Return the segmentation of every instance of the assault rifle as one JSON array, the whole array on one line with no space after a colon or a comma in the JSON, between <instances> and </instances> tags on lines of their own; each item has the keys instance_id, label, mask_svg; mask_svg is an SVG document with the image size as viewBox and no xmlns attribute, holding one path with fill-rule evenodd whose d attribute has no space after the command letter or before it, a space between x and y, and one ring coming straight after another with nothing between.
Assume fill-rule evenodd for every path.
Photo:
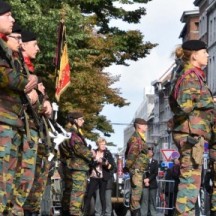
<instances>
[{"instance_id":1,"label":"assault rifle","mask_svg":"<svg viewBox=\"0 0 216 216\"><path fill-rule=\"evenodd\" d=\"M46 145L46 151L48 155L49 153L49 158L50 160L54 157L53 152L52 154L53 148L52 143L49 135L48 126L47 120L42 114L40 115L38 110L37 110L35 110L26 94L24 94L22 98L24 106L25 104L27 108L27 109L34 120L34 122L39 132L39 136L40 136L39 142L45 145ZM25 64L23 55L22 54L21 49L19 49L18 55L19 53L19 58L23 71L24 74L28 76L27 77L31 74ZM39 99L38 100L36 106L37 104L37 109L40 109L39 108L43 102L43 96L41 92L39 91L37 91ZM28 126L28 120L26 115L26 123ZM31 143L30 135L29 138L29 139ZM27 129L27 134L28 132L28 127Z\"/></svg>"},{"instance_id":2,"label":"assault rifle","mask_svg":"<svg viewBox=\"0 0 216 216\"><path fill-rule=\"evenodd\" d=\"M198 197L199 215L200 216L205 216L209 215L210 207L209 202L210 204L210 196L208 192L205 183L206 185L205 179L206 181L206 176L209 170L208 168L209 154L208 143L205 143L204 145L203 162L202 169L201 182L201 186Z\"/></svg>"},{"instance_id":3,"label":"assault rifle","mask_svg":"<svg viewBox=\"0 0 216 216\"><path fill-rule=\"evenodd\" d=\"M42 117L43 116L39 116L38 112L34 109L27 94L23 93L21 99L23 103L24 109L26 108L29 112L29 113L33 119L36 126L39 132L40 138L41 139L40 141L45 144L44 131L44 123ZM21 67L22 67L23 73L24 74L28 77L30 74L30 73L25 64L23 55L22 54L21 50L19 47L18 56L19 54L19 59ZM26 118L26 124L28 124L27 120ZM40 93L37 90L38 94ZM32 142L30 139L29 142ZM38 103L40 103L39 100Z\"/></svg>"}]
</instances>

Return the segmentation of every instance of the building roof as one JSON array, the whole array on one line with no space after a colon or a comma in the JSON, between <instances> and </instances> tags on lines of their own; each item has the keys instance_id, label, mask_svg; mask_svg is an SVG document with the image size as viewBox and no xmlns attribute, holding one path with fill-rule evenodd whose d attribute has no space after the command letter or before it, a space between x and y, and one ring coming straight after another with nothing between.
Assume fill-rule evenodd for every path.
<instances>
[{"instance_id":1,"label":"building roof","mask_svg":"<svg viewBox=\"0 0 216 216\"><path fill-rule=\"evenodd\" d=\"M199 16L199 10L191 10L189 11L184 11L180 19L180 20L182 23L186 23L187 21L188 16L190 19L190 17Z\"/></svg>"}]
</instances>

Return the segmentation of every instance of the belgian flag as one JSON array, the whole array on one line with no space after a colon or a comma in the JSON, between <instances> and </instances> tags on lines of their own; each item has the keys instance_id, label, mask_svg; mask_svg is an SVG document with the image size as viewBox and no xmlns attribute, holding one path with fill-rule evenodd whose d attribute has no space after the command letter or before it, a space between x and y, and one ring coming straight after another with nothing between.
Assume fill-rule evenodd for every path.
<instances>
[{"instance_id":1,"label":"belgian flag","mask_svg":"<svg viewBox=\"0 0 216 216\"><path fill-rule=\"evenodd\" d=\"M55 97L58 102L60 99L61 94L63 93L70 84L70 67L69 62L67 45L66 40L66 27L64 23L64 21L61 21L59 26L58 37L58 41L57 45L55 62L56 72L56 84Z\"/></svg>"}]
</instances>

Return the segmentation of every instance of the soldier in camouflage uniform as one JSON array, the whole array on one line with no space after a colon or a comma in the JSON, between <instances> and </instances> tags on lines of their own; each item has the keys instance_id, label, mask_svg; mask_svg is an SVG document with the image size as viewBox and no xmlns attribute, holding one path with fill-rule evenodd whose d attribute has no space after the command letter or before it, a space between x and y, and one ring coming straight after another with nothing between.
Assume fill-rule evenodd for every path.
<instances>
[{"instance_id":1,"label":"soldier in camouflage uniform","mask_svg":"<svg viewBox=\"0 0 216 216\"><path fill-rule=\"evenodd\" d=\"M212 188L211 201L211 216L216 216L216 96L215 94L213 98L214 102L214 123L212 129L212 136L211 140L209 144L209 154L210 156L209 167L211 171L211 178L213 182Z\"/></svg>"},{"instance_id":2,"label":"soldier in camouflage uniform","mask_svg":"<svg viewBox=\"0 0 216 216\"><path fill-rule=\"evenodd\" d=\"M31 112L28 112L28 119L30 131L31 139L34 141L32 146L24 145L23 151L21 153L21 178L19 179L20 183L17 183L18 189L18 194L17 198L22 204L25 211L25 215L38 215L40 210L40 204L41 200L45 187L48 174L48 169L49 165L48 158L48 150L47 143L49 138L46 132L47 129L44 124L42 116L46 117L50 117L52 113L52 108L47 96L46 97L45 88L42 83L43 82L39 81L37 94L39 95L39 99L33 105L34 110L38 115L39 120L43 127L40 131L35 122ZM39 52L39 48L36 35L32 32L24 30L23 29L22 33L22 54L24 58L24 63L28 71L28 73L33 74L35 73L34 68L32 61L36 58L36 54ZM31 92L31 94L35 94L35 92Z\"/></svg>"},{"instance_id":3,"label":"soldier in camouflage uniform","mask_svg":"<svg viewBox=\"0 0 216 216\"><path fill-rule=\"evenodd\" d=\"M24 124L20 117L21 117L23 108L21 98L24 94L30 92L37 84L37 76L31 76L28 78L18 71L14 62L13 51L17 51L19 44L20 36L11 34L14 21L10 11L11 10L10 5L0 0L0 70L1 83L0 87L1 89L0 102L0 114L1 118L0 129L0 188L0 214L5 210L6 204L11 198L11 190L15 172L15 168L17 163L18 149L20 147L24 133ZM9 49L6 42L10 42L11 47ZM10 34L10 38L6 36Z\"/></svg>"},{"instance_id":4,"label":"soldier in camouflage uniform","mask_svg":"<svg viewBox=\"0 0 216 216\"><path fill-rule=\"evenodd\" d=\"M29 182L34 177L34 173L33 171L33 176L30 176L30 167L27 167L27 169L28 175L25 175L25 172L20 173L17 167L21 167L21 166L18 154L25 152L29 148L29 144L27 139L26 138L26 133L23 133L22 138L22 143L19 147L17 152L17 146L12 145L10 158L10 162L11 161L9 165L8 176L12 176L16 175L15 178L9 178L7 189L7 192L8 196L11 191L12 191L10 202L11 203L13 207L12 212L22 215L23 213L21 200L25 197L23 192L25 191L27 178L29 176ZM7 36L7 46L13 50L14 62L14 64L17 70L18 71L22 72L22 68L20 62L18 58L18 52L21 45L21 29L20 27L16 22L13 27L12 32L11 34ZM15 185L15 180L17 177L18 172L19 173L21 177L22 176L24 180L23 183L19 182L19 188L21 188L20 197L17 196L17 191ZM35 101L38 99L38 95L32 95L28 97L33 101ZM31 164L30 166L36 162L31 160L26 160L27 164L29 163ZM14 163L16 162L18 157L18 163ZM26 130L26 126L25 124L25 128Z\"/></svg>"},{"instance_id":5,"label":"soldier in camouflage uniform","mask_svg":"<svg viewBox=\"0 0 216 216\"><path fill-rule=\"evenodd\" d=\"M132 186L130 206L132 216L139 216L141 215L140 210L140 203L142 194L143 184L143 182L147 187L149 183L146 179L144 183L143 181L144 181L143 176L145 171L148 166L149 160L147 153L148 153L148 147L146 143L145 137L145 133L147 129L147 122L143 119L139 118L135 118L134 125L135 131L129 140L127 144L127 148L125 154L126 161L126 165L125 165L131 176L131 188Z\"/></svg>"},{"instance_id":6,"label":"soldier in camouflage uniform","mask_svg":"<svg viewBox=\"0 0 216 216\"><path fill-rule=\"evenodd\" d=\"M201 177L204 147L204 141L210 141L212 132L213 116L213 111L214 107L212 95L206 83L205 72L201 69L206 66L208 61L208 54L206 50L206 44L199 40L190 40L183 43L182 47L177 48L176 53L176 58L181 58L184 66L183 70L179 74L171 93L169 100L171 109L174 114L173 119L173 126L172 131L173 139L180 152L180 183L179 185L176 203L176 210L175 215L194 216L195 214L195 207L201 183Z\"/></svg>"},{"instance_id":7,"label":"soldier in camouflage uniform","mask_svg":"<svg viewBox=\"0 0 216 216\"><path fill-rule=\"evenodd\" d=\"M81 128L84 122L83 114L79 112L73 112L68 114L68 118L72 126L71 140L68 144L67 148L62 148L60 151L60 157L63 164L63 171L62 176L63 174L64 187L62 201L62 215L80 216L84 214L81 212L82 204L83 206L84 196L86 191L88 174L89 170L89 165L95 156L95 152L89 149L85 140L82 134ZM68 152L64 152L68 150Z\"/></svg>"}]
</instances>

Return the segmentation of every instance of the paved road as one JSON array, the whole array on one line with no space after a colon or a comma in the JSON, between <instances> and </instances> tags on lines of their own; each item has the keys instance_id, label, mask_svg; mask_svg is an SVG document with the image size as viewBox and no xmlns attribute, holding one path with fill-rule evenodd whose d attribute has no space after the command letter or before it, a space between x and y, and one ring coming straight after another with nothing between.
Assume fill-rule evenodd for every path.
<instances>
[{"instance_id":1,"label":"paved road","mask_svg":"<svg viewBox=\"0 0 216 216\"><path fill-rule=\"evenodd\" d=\"M164 216L166 214L164 213L160 211L160 212L157 213L157 216ZM127 211L127 214L124 216L131 216L130 211ZM117 216L115 212L113 212L114 214L114 216Z\"/></svg>"}]
</instances>

